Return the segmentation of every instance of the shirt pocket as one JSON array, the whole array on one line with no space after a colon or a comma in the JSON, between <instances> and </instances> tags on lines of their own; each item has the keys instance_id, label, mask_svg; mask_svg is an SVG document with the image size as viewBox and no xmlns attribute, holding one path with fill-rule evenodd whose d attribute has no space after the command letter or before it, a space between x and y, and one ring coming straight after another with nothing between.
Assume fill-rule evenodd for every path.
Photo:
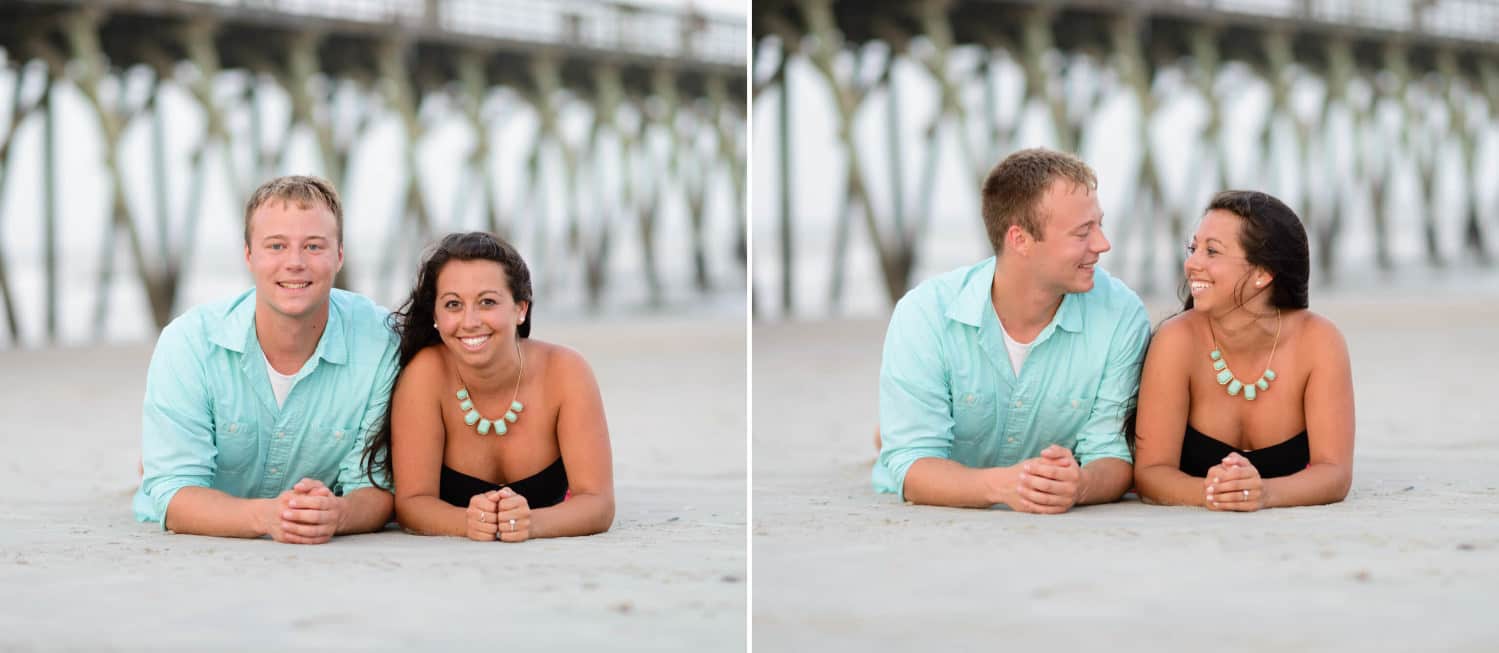
<instances>
[{"instance_id":1,"label":"shirt pocket","mask_svg":"<svg viewBox=\"0 0 1499 653\"><path fill-rule=\"evenodd\" d=\"M993 432L996 424L995 401L992 393L979 390L967 390L955 394L953 400L954 442L969 443L982 438Z\"/></svg>"},{"instance_id":2,"label":"shirt pocket","mask_svg":"<svg viewBox=\"0 0 1499 653\"><path fill-rule=\"evenodd\" d=\"M1056 422L1053 428L1058 437L1057 444L1069 449L1074 448L1077 442L1079 433L1086 425L1092 413L1095 398L1091 396L1085 396L1074 395L1064 397L1054 401L1052 415Z\"/></svg>"},{"instance_id":3,"label":"shirt pocket","mask_svg":"<svg viewBox=\"0 0 1499 653\"><path fill-rule=\"evenodd\" d=\"M259 458L260 450L257 426L252 422L235 420L218 423L215 433L216 463L218 469L228 472L241 472L251 469Z\"/></svg>"},{"instance_id":4,"label":"shirt pocket","mask_svg":"<svg viewBox=\"0 0 1499 653\"><path fill-rule=\"evenodd\" d=\"M303 442L301 454L305 457L305 468L312 471L311 476L323 482L331 488L337 479L341 464L347 454L354 450L361 444L357 435L357 425L349 425L336 422L317 426L309 433L309 437Z\"/></svg>"}]
</instances>

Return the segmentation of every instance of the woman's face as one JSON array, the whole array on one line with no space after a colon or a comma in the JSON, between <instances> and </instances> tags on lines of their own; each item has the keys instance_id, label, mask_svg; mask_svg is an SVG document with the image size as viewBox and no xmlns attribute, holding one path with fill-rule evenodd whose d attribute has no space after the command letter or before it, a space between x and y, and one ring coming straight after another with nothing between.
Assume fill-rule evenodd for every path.
<instances>
[{"instance_id":1,"label":"woman's face","mask_svg":"<svg viewBox=\"0 0 1499 653\"><path fill-rule=\"evenodd\" d=\"M444 265L437 275L437 293L434 316L438 332L446 346L461 359L476 367L483 366L509 357L514 348L517 327L525 320L528 302L517 302L513 299L503 267L498 263L488 260L453 260Z\"/></svg>"},{"instance_id":2,"label":"woman's face","mask_svg":"<svg viewBox=\"0 0 1499 653\"><path fill-rule=\"evenodd\" d=\"M1188 255L1184 263L1184 271L1195 309L1209 311L1231 309L1268 289L1271 280L1264 271L1248 263L1239 236L1243 219L1239 216L1226 210L1211 210L1203 217L1188 247ZM1235 298L1241 283L1247 279L1242 297Z\"/></svg>"}]
</instances>

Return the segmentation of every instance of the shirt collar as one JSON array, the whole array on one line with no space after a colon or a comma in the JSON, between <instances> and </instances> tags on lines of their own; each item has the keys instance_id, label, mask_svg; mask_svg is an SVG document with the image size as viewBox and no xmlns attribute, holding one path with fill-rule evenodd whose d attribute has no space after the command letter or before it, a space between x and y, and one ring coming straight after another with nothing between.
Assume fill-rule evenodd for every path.
<instances>
[{"instance_id":1,"label":"shirt collar","mask_svg":"<svg viewBox=\"0 0 1499 653\"><path fill-rule=\"evenodd\" d=\"M216 345L242 354L250 350L256 336L254 321L256 293L252 289L229 304L222 314L218 315L218 327L210 330L209 340ZM328 321L313 356L329 363L344 364L348 358L348 343L342 327L343 320L336 294L341 291L335 289L330 295ZM257 342L255 349L259 349Z\"/></svg>"},{"instance_id":2,"label":"shirt collar","mask_svg":"<svg viewBox=\"0 0 1499 653\"><path fill-rule=\"evenodd\" d=\"M995 257L990 257L969 270L957 295L949 306L946 317L955 321L975 327L982 327L986 311L994 312L991 296L992 285L997 261ZM1082 332L1084 319L1083 298L1079 293L1067 293L1064 297L1051 323L1043 332L1044 337L1053 327L1074 333Z\"/></svg>"}]
</instances>

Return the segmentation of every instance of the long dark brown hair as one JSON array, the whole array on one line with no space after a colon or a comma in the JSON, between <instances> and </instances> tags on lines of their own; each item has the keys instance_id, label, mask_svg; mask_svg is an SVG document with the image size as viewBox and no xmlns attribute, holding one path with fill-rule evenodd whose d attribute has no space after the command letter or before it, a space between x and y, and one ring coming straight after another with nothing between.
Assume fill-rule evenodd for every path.
<instances>
[{"instance_id":1,"label":"long dark brown hair","mask_svg":"<svg viewBox=\"0 0 1499 653\"><path fill-rule=\"evenodd\" d=\"M524 321L517 328L518 338L529 338L534 312L530 275L526 264L515 248L507 242L485 231L448 234L428 252L419 268L413 290L405 303L389 317L390 325L400 339L399 366L403 370L420 351L442 341L434 325L438 275L449 261L489 260L498 263L504 271L513 300L528 303ZM394 476L390 458L391 426L391 411L387 410L380 431L366 446L362 459L363 468L371 483L382 487L376 475L386 475L394 486Z\"/></svg>"}]
</instances>

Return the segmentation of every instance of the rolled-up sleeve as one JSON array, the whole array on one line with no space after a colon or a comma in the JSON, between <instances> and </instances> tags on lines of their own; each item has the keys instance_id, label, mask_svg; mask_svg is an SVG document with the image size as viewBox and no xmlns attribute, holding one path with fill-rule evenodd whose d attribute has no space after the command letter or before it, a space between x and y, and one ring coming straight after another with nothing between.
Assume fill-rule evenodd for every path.
<instances>
[{"instance_id":1,"label":"rolled-up sleeve","mask_svg":"<svg viewBox=\"0 0 1499 653\"><path fill-rule=\"evenodd\" d=\"M179 322L175 322L162 331L148 369L142 419L142 453L143 475L140 489L133 502L136 519L161 522L164 528L167 508L177 491L186 486L209 487L216 473L217 450L214 442L212 413L200 353L189 335L189 327Z\"/></svg>"},{"instance_id":2,"label":"rolled-up sleeve","mask_svg":"<svg viewBox=\"0 0 1499 653\"><path fill-rule=\"evenodd\" d=\"M884 344L879 383L879 426L881 431L882 449L872 472L873 485L877 492L895 492L904 497L904 481L910 467L916 460L929 457L948 458L952 447L954 426L941 333L941 323L945 318L930 296L918 289L901 300L894 309Z\"/></svg>"},{"instance_id":3,"label":"rolled-up sleeve","mask_svg":"<svg viewBox=\"0 0 1499 653\"><path fill-rule=\"evenodd\" d=\"M1117 324L1109 342L1107 363L1091 413L1078 435L1073 453L1081 466L1103 457L1117 458L1132 463L1132 459L1124 433L1124 424L1127 417L1136 407L1141 371L1150 337L1150 324L1143 305L1135 298L1124 316Z\"/></svg>"},{"instance_id":4,"label":"rolled-up sleeve","mask_svg":"<svg viewBox=\"0 0 1499 653\"><path fill-rule=\"evenodd\" d=\"M363 458L365 450L383 426L399 364L397 344L393 336L381 355L370 390L370 394L359 427L361 436L354 447L346 453L340 464L338 475L332 490L342 497L356 490L376 485L364 471ZM381 487L390 488L391 484L386 474L377 474L375 479Z\"/></svg>"}]
</instances>

